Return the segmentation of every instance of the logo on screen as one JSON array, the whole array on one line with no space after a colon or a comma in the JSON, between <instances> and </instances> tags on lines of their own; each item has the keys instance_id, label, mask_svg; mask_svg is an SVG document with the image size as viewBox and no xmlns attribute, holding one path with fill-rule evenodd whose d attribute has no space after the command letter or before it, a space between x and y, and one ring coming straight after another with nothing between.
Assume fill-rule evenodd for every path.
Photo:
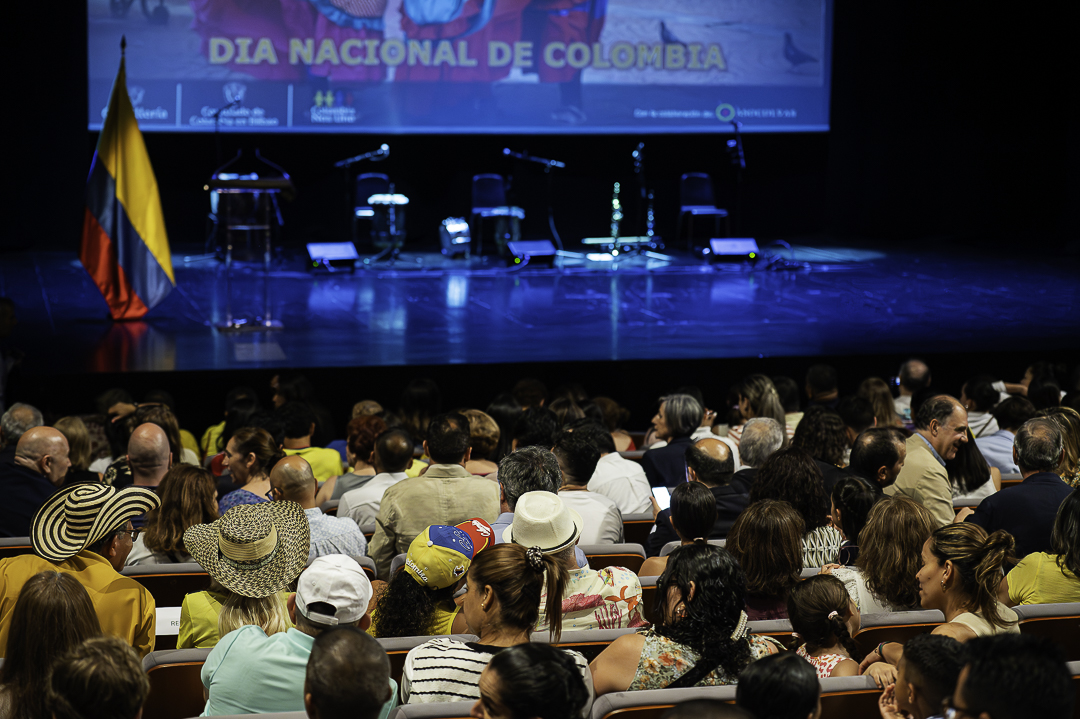
<instances>
[{"instance_id":1,"label":"logo on screen","mask_svg":"<svg viewBox=\"0 0 1080 719\"><path fill-rule=\"evenodd\" d=\"M717 118L722 122L729 122L733 120L736 114L735 109L731 104L725 103L721 103L716 107L715 112Z\"/></svg>"},{"instance_id":2,"label":"logo on screen","mask_svg":"<svg viewBox=\"0 0 1080 719\"><path fill-rule=\"evenodd\" d=\"M225 98L228 103L239 102L243 102L247 87L241 83L233 82L225 85L223 89Z\"/></svg>"},{"instance_id":3,"label":"logo on screen","mask_svg":"<svg viewBox=\"0 0 1080 719\"><path fill-rule=\"evenodd\" d=\"M145 89L139 86L129 86L128 91L130 101L133 106L139 106L143 100L145 93Z\"/></svg>"}]
</instances>

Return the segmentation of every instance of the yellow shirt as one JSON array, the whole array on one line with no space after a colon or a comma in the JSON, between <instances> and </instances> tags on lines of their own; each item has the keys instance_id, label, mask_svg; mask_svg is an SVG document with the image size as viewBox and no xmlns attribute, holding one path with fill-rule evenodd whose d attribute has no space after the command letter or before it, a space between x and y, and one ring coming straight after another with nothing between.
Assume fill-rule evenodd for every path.
<instances>
[{"instance_id":1,"label":"yellow shirt","mask_svg":"<svg viewBox=\"0 0 1080 719\"><path fill-rule=\"evenodd\" d=\"M1010 601L1018 605L1033 604L1080 602L1080 580L1066 568L1064 575L1057 561L1057 555L1037 551L1024 557L1008 575L1008 592Z\"/></svg>"},{"instance_id":2,"label":"yellow shirt","mask_svg":"<svg viewBox=\"0 0 1080 719\"><path fill-rule=\"evenodd\" d=\"M119 574L105 558L86 549L71 558L59 563L54 563L34 555L27 554L0 561L0 646L6 651L8 635L13 609L23 585L33 576L44 571L57 571L74 576L87 591L98 616L104 634L114 635L129 643L143 658L153 650L155 639L155 602L150 592L133 579Z\"/></svg>"},{"instance_id":3,"label":"yellow shirt","mask_svg":"<svg viewBox=\"0 0 1080 719\"><path fill-rule=\"evenodd\" d=\"M335 477L344 473L340 453L332 449L317 447L309 447L301 449L283 449L286 456L301 456L308 462L316 479L321 482L331 477Z\"/></svg>"},{"instance_id":4,"label":"yellow shirt","mask_svg":"<svg viewBox=\"0 0 1080 719\"><path fill-rule=\"evenodd\" d=\"M199 445L193 434L187 430L183 429L180 429L180 434L181 444L183 448L191 450L196 456L201 458L201 453Z\"/></svg>"},{"instance_id":5,"label":"yellow shirt","mask_svg":"<svg viewBox=\"0 0 1080 719\"><path fill-rule=\"evenodd\" d=\"M220 640L218 619L224 602L228 599L228 594L206 591L187 594L182 602L180 623L177 644L177 649L192 648L214 648ZM288 599L289 592L285 591L279 593L283 603ZM293 626L286 616L287 626Z\"/></svg>"},{"instance_id":6,"label":"yellow shirt","mask_svg":"<svg viewBox=\"0 0 1080 719\"><path fill-rule=\"evenodd\" d=\"M218 441L224 431L225 423L223 420L221 423L209 427L204 433L201 439L200 446L202 458L215 455L219 452Z\"/></svg>"},{"instance_id":7,"label":"yellow shirt","mask_svg":"<svg viewBox=\"0 0 1080 719\"><path fill-rule=\"evenodd\" d=\"M453 632L453 624L458 615L461 611L461 607L452 601L450 602L437 604L434 613L434 620L431 631L432 636L445 635L451 635ZM371 613L371 622L367 633L376 638L377 616L377 612L373 609Z\"/></svg>"}]
</instances>

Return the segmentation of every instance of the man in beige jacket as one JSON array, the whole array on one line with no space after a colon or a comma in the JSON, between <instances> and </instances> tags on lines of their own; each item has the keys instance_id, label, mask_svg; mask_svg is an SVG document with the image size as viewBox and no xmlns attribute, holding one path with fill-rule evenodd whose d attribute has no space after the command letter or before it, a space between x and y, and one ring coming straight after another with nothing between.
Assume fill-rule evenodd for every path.
<instances>
[{"instance_id":1,"label":"man in beige jacket","mask_svg":"<svg viewBox=\"0 0 1080 719\"><path fill-rule=\"evenodd\" d=\"M888 495L903 494L923 504L941 526L951 523L955 516L952 504L952 488L944 463L954 458L960 446L967 442L967 411L959 401L949 395L937 395L925 401L915 416L915 433L906 440L907 456L903 467L894 484L884 489Z\"/></svg>"},{"instance_id":2,"label":"man in beige jacket","mask_svg":"<svg viewBox=\"0 0 1080 719\"><path fill-rule=\"evenodd\" d=\"M492 480L474 476L464 468L471 455L468 419L457 413L449 413L432 418L424 445L425 452L433 461L423 476L402 480L385 491L376 520L376 529L367 553L376 562L379 578L388 578L391 563L395 554L406 553L413 539L429 526L437 524L455 525L472 518L479 517L490 523L495 522L500 512L499 485Z\"/></svg>"}]
</instances>

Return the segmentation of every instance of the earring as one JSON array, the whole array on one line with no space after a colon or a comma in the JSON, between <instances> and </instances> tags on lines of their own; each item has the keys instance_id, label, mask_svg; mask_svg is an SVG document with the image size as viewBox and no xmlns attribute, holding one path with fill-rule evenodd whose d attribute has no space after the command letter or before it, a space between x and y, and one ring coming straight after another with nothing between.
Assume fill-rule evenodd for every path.
<instances>
[{"instance_id":1,"label":"earring","mask_svg":"<svg viewBox=\"0 0 1080 719\"><path fill-rule=\"evenodd\" d=\"M944 580L941 580L940 583L941 589L943 593L947 592L947 589Z\"/></svg>"},{"instance_id":2,"label":"earring","mask_svg":"<svg viewBox=\"0 0 1080 719\"><path fill-rule=\"evenodd\" d=\"M676 608L676 617L680 619L685 618L687 614L686 606L681 604Z\"/></svg>"}]
</instances>

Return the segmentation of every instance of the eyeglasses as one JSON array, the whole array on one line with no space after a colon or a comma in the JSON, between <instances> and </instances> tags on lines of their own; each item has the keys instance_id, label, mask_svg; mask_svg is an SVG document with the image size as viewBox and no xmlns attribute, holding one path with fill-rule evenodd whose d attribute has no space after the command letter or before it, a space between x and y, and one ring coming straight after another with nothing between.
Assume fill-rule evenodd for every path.
<instances>
[{"instance_id":1,"label":"eyeglasses","mask_svg":"<svg viewBox=\"0 0 1080 719\"><path fill-rule=\"evenodd\" d=\"M954 705L952 696L947 696L942 700L943 719L961 719L964 717L975 717L977 714L968 709L960 708Z\"/></svg>"},{"instance_id":2,"label":"eyeglasses","mask_svg":"<svg viewBox=\"0 0 1080 719\"><path fill-rule=\"evenodd\" d=\"M123 529L125 530L120 530L121 533L130 535L132 542L135 542L141 534L141 529L137 529L129 530Z\"/></svg>"},{"instance_id":3,"label":"eyeglasses","mask_svg":"<svg viewBox=\"0 0 1080 719\"><path fill-rule=\"evenodd\" d=\"M275 498L275 493L276 489L272 486L265 494L265 495L269 500L273 501Z\"/></svg>"}]
</instances>

